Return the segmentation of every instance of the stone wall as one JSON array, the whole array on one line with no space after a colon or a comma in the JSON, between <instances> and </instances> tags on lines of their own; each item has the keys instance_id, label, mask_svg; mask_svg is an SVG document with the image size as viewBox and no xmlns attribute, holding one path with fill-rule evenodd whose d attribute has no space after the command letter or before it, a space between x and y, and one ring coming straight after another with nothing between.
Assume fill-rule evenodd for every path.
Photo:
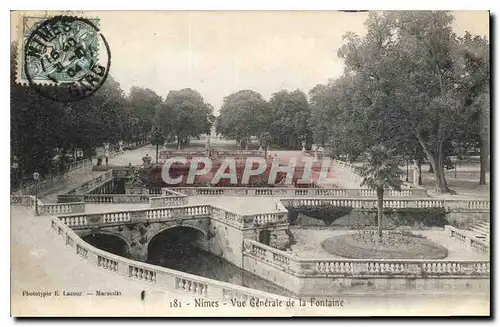
<instances>
[{"instance_id":1,"label":"stone wall","mask_svg":"<svg viewBox=\"0 0 500 327\"><path fill-rule=\"evenodd\" d=\"M209 239L207 244L207 248L203 249L209 252L224 259L238 267L242 268L242 245L244 237L241 230L222 221L212 218L209 228Z\"/></svg>"},{"instance_id":2,"label":"stone wall","mask_svg":"<svg viewBox=\"0 0 500 327\"><path fill-rule=\"evenodd\" d=\"M446 225L451 225L462 228L466 227L479 221L490 220L490 212L485 210L475 210L471 209L466 211L446 210L442 208L427 208L425 209L407 208L405 209L385 209L383 223L386 228L402 226L431 227L443 227ZM377 226L377 211L374 209L357 209L337 207L331 207L323 212L316 210L314 212L307 208L301 209L293 209L289 214L292 223L307 226L329 226L350 227L359 228Z\"/></svg>"},{"instance_id":3,"label":"stone wall","mask_svg":"<svg viewBox=\"0 0 500 327\"><path fill-rule=\"evenodd\" d=\"M450 260L424 260L342 259L311 259L299 258L289 253L277 250L253 241L245 240L243 265L245 270L289 290L298 296L329 296L340 293L349 294L367 294L384 292L386 294L403 294L410 293L418 294L441 293L464 293L469 294L474 292L483 293L489 289L490 283L490 263L485 261Z\"/></svg>"}]
</instances>

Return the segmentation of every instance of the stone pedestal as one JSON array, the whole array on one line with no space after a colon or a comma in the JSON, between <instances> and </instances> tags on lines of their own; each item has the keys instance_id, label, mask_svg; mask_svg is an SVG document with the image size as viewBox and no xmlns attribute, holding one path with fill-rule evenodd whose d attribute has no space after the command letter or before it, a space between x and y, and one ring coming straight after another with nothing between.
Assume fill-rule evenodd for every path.
<instances>
[{"instance_id":1,"label":"stone pedestal","mask_svg":"<svg viewBox=\"0 0 500 327\"><path fill-rule=\"evenodd\" d=\"M148 156L146 156L142 158L144 167L147 168L149 168L151 165L152 158Z\"/></svg>"}]
</instances>

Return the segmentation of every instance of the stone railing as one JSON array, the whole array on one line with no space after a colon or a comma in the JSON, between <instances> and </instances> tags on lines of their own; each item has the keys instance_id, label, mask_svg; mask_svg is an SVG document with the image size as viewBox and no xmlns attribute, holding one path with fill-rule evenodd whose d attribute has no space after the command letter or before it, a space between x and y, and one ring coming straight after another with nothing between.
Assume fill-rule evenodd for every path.
<instances>
[{"instance_id":1,"label":"stone railing","mask_svg":"<svg viewBox=\"0 0 500 327\"><path fill-rule=\"evenodd\" d=\"M80 213L85 212L85 203L81 202L64 203L50 204L44 204L40 199L36 199L35 196L25 195L11 195L11 205L18 206L24 206L29 207L36 214L35 210L38 210L38 215L52 215L65 214ZM35 201L37 201L37 206L35 206Z\"/></svg>"},{"instance_id":2,"label":"stone railing","mask_svg":"<svg viewBox=\"0 0 500 327\"><path fill-rule=\"evenodd\" d=\"M159 152L159 158L163 160L174 157L181 157L189 159L196 157L208 157L208 152L204 150L190 151L165 150ZM236 151L212 150L210 154L214 157L221 157L219 158L228 157L235 157L250 156L263 157L265 152L266 151L260 150L240 150Z\"/></svg>"},{"instance_id":3,"label":"stone railing","mask_svg":"<svg viewBox=\"0 0 500 327\"><path fill-rule=\"evenodd\" d=\"M90 192L96 188L105 184L112 180L113 180L113 174L112 170L107 170L106 172L91 180L82 184L66 193L69 195L72 195L85 194Z\"/></svg>"},{"instance_id":4,"label":"stone railing","mask_svg":"<svg viewBox=\"0 0 500 327\"><path fill-rule=\"evenodd\" d=\"M243 255L249 255L288 273L298 277L313 277L357 276L362 277L377 275L395 276L399 275L425 278L429 276L489 276L490 272L490 262L483 260L472 261L468 260L453 260L387 259L313 259L299 258L291 254L249 239L244 239Z\"/></svg>"},{"instance_id":5,"label":"stone railing","mask_svg":"<svg viewBox=\"0 0 500 327\"><path fill-rule=\"evenodd\" d=\"M383 204L385 208L443 208L447 210L468 211L490 211L490 200L440 200L425 198L427 199L396 199L384 200ZM372 209L377 208L377 200L373 199L358 199L354 198L350 199L340 199L336 198L332 199L323 198L309 199L304 199L290 198L281 200L284 205L289 208L316 206L322 206L326 205L336 207L350 207L356 209Z\"/></svg>"},{"instance_id":6,"label":"stone railing","mask_svg":"<svg viewBox=\"0 0 500 327\"><path fill-rule=\"evenodd\" d=\"M85 194L75 195L67 194L58 195L58 203L75 202L81 202L97 204L125 203L150 203L150 195L130 194Z\"/></svg>"},{"instance_id":7,"label":"stone railing","mask_svg":"<svg viewBox=\"0 0 500 327\"><path fill-rule=\"evenodd\" d=\"M480 240L476 238L473 232L465 230L461 230L449 225L445 225L445 231L447 231L450 237L455 239L465 244L470 248L480 253L485 254L490 254L490 248L489 241Z\"/></svg>"},{"instance_id":8,"label":"stone railing","mask_svg":"<svg viewBox=\"0 0 500 327\"><path fill-rule=\"evenodd\" d=\"M187 200L187 196L185 195L170 195L172 196L152 197L150 199L150 205L152 208L159 207L171 206L186 205L188 201Z\"/></svg>"},{"instance_id":9,"label":"stone railing","mask_svg":"<svg viewBox=\"0 0 500 327\"><path fill-rule=\"evenodd\" d=\"M148 195L150 194L150 190L148 188L144 187L125 187L125 194L130 195L128 194L141 195Z\"/></svg>"},{"instance_id":10,"label":"stone railing","mask_svg":"<svg viewBox=\"0 0 500 327\"><path fill-rule=\"evenodd\" d=\"M81 213L85 212L85 203L81 202L75 202L73 203L65 203L49 204L45 204L41 205L38 209L39 215L54 215L70 213Z\"/></svg>"},{"instance_id":11,"label":"stone railing","mask_svg":"<svg viewBox=\"0 0 500 327\"><path fill-rule=\"evenodd\" d=\"M147 209L139 209L112 211L101 213L89 213L61 215L59 218L67 225L73 228L79 228L89 226L96 226L110 224L120 224L132 222L142 222L172 220L187 219L191 219L195 217L207 217L218 220L241 230L255 228L255 226L261 226L275 224L289 224L287 212L285 208L279 208L274 212L260 214L244 215L238 214L225 209L210 205L190 205L192 206L155 207Z\"/></svg>"},{"instance_id":12,"label":"stone railing","mask_svg":"<svg viewBox=\"0 0 500 327\"><path fill-rule=\"evenodd\" d=\"M350 176L351 180L355 182L359 185L362 183L363 179L364 178L360 176L360 172L361 168L351 164L335 159L333 159L332 162L333 165L342 169Z\"/></svg>"},{"instance_id":13,"label":"stone railing","mask_svg":"<svg viewBox=\"0 0 500 327\"><path fill-rule=\"evenodd\" d=\"M376 197L376 191L371 189L337 189L315 188L266 188L222 187L174 187L172 188L163 188L163 190L174 190L189 196L223 196L278 197L337 197L341 198L358 197ZM384 193L386 197L426 197L427 193L425 189L404 189L400 191L388 190Z\"/></svg>"},{"instance_id":14,"label":"stone railing","mask_svg":"<svg viewBox=\"0 0 500 327\"><path fill-rule=\"evenodd\" d=\"M246 150L230 151L218 150L216 151L212 151L212 155L219 157L229 157L248 156L263 157L265 152L264 150Z\"/></svg>"},{"instance_id":15,"label":"stone railing","mask_svg":"<svg viewBox=\"0 0 500 327\"><path fill-rule=\"evenodd\" d=\"M10 195L10 204L14 206L27 206L29 207L34 206L35 196L29 195L22 195L12 194L14 195Z\"/></svg>"},{"instance_id":16,"label":"stone railing","mask_svg":"<svg viewBox=\"0 0 500 327\"><path fill-rule=\"evenodd\" d=\"M182 205L186 205L188 201L187 199L187 195L172 190L167 188L161 188L161 197L150 197L150 203L151 207L171 206Z\"/></svg>"},{"instance_id":17,"label":"stone railing","mask_svg":"<svg viewBox=\"0 0 500 327\"><path fill-rule=\"evenodd\" d=\"M160 187L150 187L152 188L144 187L134 187L130 188L128 186L125 190L125 193L128 194L137 194L148 195L146 194L153 195L158 195L162 194L162 188Z\"/></svg>"},{"instance_id":18,"label":"stone railing","mask_svg":"<svg viewBox=\"0 0 500 327\"><path fill-rule=\"evenodd\" d=\"M15 194L22 195L33 195L38 192L38 194L43 194L50 189L57 185L62 183L76 174L92 171L92 163L91 159L86 159L81 161L70 164L67 167L66 172L41 181L40 181L37 186L35 182L16 191Z\"/></svg>"},{"instance_id":19,"label":"stone railing","mask_svg":"<svg viewBox=\"0 0 500 327\"><path fill-rule=\"evenodd\" d=\"M67 226L74 227L94 226L110 224L118 224L131 222L148 221L158 221L175 219L190 219L194 217L210 217L212 207L208 205L195 205L197 206L181 207L169 207L145 209L141 209L114 211L101 213L81 214L58 216Z\"/></svg>"},{"instance_id":20,"label":"stone railing","mask_svg":"<svg viewBox=\"0 0 500 327\"><path fill-rule=\"evenodd\" d=\"M124 258L96 248L82 240L75 232L65 225L58 219L54 218L51 223L51 228L55 235L64 245L72 250L77 258L106 271L111 275L124 278L124 284L128 280L133 280L141 282L149 287L178 293L179 295L184 294L198 298L204 298L225 301L229 301L234 298L241 300L259 299L263 300L267 299L271 300L276 299L286 300L286 298L276 295L206 278L166 268Z\"/></svg>"}]
</instances>

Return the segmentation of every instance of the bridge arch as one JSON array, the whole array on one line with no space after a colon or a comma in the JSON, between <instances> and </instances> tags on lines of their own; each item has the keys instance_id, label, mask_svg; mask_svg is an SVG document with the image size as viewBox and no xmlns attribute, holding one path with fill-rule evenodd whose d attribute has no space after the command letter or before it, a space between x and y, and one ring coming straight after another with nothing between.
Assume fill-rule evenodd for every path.
<instances>
[{"instance_id":1,"label":"bridge arch","mask_svg":"<svg viewBox=\"0 0 500 327\"><path fill-rule=\"evenodd\" d=\"M169 251L173 251L178 252L181 247L200 247L201 244L207 240L207 232L199 227L198 226L184 225L178 225L176 226L171 226L160 229L155 234L150 237L148 241L144 246L148 254L148 261L150 261L152 256L157 255L160 253L165 253ZM154 251L150 250L154 249Z\"/></svg>"},{"instance_id":2,"label":"bridge arch","mask_svg":"<svg viewBox=\"0 0 500 327\"><path fill-rule=\"evenodd\" d=\"M131 243L122 235L118 233L109 232L105 231L101 231L97 232L88 231L83 233L79 233L80 238L91 245L102 250L118 255L125 257L130 257Z\"/></svg>"}]
</instances>

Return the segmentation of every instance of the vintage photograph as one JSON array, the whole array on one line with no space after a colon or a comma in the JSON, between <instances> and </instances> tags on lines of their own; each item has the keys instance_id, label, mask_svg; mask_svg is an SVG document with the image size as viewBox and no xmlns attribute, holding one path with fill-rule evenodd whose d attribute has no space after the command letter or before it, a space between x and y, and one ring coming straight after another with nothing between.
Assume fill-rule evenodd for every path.
<instances>
[{"instance_id":1,"label":"vintage photograph","mask_svg":"<svg viewBox=\"0 0 500 327\"><path fill-rule=\"evenodd\" d=\"M147 317L446 316L490 316L490 12L484 11L352 11L11 11L10 56L10 203L11 313L12 317L82 316Z\"/></svg>"}]
</instances>

